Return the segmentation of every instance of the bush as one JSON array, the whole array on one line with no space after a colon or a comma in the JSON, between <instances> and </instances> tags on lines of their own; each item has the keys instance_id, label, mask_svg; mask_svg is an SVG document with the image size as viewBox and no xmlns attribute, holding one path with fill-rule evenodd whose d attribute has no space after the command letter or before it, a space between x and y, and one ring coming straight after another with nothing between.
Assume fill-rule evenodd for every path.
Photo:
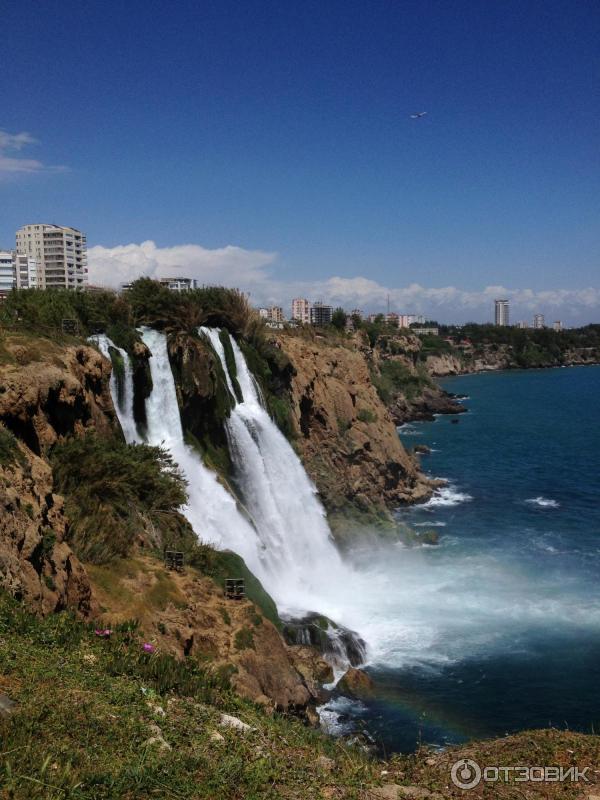
<instances>
[{"instance_id":1,"label":"bush","mask_svg":"<svg viewBox=\"0 0 600 800\"><path fill-rule=\"evenodd\" d=\"M361 409L357 415L357 419L364 423L373 423L377 421L377 415L369 409Z\"/></svg>"},{"instance_id":2,"label":"bush","mask_svg":"<svg viewBox=\"0 0 600 800\"><path fill-rule=\"evenodd\" d=\"M52 454L52 460L57 491L65 495L67 512L71 520L69 540L80 557L93 563L105 563L116 557L123 557L127 555L137 535L149 525L169 528L178 521L177 509L186 501L185 480L173 463L171 456L159 447L127 444L116 438L102 438L93 433L83 437L69 439L55 448Z\"/></svg>"},{"instance_id":3,"label":"bush","mask_svg":"<svg viewBox=\"0 0 600 800\"><path fill-rule=\"evenodd\" d=\"M410 400L426 386L431 384L431 379L423 372L413 372L402 362L394 360L383 361L378 373L373 373L372 380L383 402L388 406L397 394L402 393Z\"/></svg>"},{"instance_id":4,"label":"bush","mask_svg":"<svg viewBox=\"0 0 600 800\"><path fill-rule=\"evenodd\" d=\"M18 447L17 440L15 436L6 428L0 422L0 465L5 466L18 462L24 464L24 457Z\"/></svg>"}]
</instances>

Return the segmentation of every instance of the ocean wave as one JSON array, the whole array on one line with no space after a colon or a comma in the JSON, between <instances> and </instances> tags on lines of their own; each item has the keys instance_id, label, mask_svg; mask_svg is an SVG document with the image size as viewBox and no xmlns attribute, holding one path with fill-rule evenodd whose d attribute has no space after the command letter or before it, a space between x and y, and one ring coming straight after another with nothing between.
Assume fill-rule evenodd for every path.
<instances>
[{"instance_id":1,"label":"ocean wave","mask_svg":"<svg viewBox=\"0 0 600 800\"><path fill-rule=\"evenodd\" d=\"M440 521L434 521L430 522L413 523L413 527L426 527L430 528L435 527L445 527L447 523Z\"/></svg>"},{"instance_id":2,"label":"ocean wave","mask_svg":"<svg viewBox=\"0 0 600 800\"><path fill-rule=\"evenodd\" d=\"M437 489L432 497L422 506L426 508L439 507L451 507L474 499L471 495L458 491L451 487L448 486Z\"/></svg>"},{"instance_id":3,"label":"ocean wave","mask_svg":"<svg viewBox=\"0 0 600 800\"><path fill-rule=\"evenodd\" d=\"M423 432L415 429L416 428L402 426L397 429L399 434L403 436L421 436Z\"/></svg>"},{"instance_id":4,"label":"ocean wave","mask_svg":"<svg viewBox=\"0 0 600 800\"><path fill-rule=\"evenodd\" d=\"M526 499L525 502L531 505L534 505L541 508L557 508L561 505L556 500L543 497L544 496L538 496L538 497Z\"/></svg>"}]
</instances>

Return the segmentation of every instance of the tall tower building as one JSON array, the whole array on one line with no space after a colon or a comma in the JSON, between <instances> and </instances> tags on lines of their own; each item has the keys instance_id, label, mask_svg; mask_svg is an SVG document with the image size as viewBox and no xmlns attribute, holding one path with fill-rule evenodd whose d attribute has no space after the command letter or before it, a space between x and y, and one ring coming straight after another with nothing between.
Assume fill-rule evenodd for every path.
<instances>
[{"instance_id":1,"label":"tall tower building","mask_svg":"<svg viewBox=\"0 0 600 800\"><path fill-rule=\"evenodd\" d=\"M543 314L535 314L533 321L533 329L543 329L545 326L545 319Z\"/></svg>"},{"instance_id":2,"label":"tall tower building","mask_svg":"<svg viewBox=\"0 0 600 800\"><path fill-rule=\"evenodd\" d=\"M16 233L16 253L36 258L38 270L38 288L84 289L88 282L87 253L86 236L80 231L70 227L42 223L22 226Z\"/></svg>"},{"instance_id":3,"label":"tall tower building","mask_svg":"<svg viewBox=\"0 0 600 800\"><path fill-rule=\"evenodd\" d=\"M509 326L509 301L505 299L495 299L495 325L500 326Z\"/></svg>"}]
</instances>

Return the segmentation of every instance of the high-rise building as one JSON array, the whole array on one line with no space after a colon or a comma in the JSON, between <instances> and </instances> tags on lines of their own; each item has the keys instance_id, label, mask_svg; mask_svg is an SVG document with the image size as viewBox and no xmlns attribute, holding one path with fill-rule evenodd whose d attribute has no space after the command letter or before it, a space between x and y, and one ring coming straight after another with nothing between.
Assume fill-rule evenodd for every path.
<instances>
[{"instance_id":1,"label":"high-rise building","mask_svg":"<svg viewBox=\"0 0 600 800\"><path fill-rule=\"evenodd\" d=\"M543 314L535 314L533 321L533 329L543 329L545 326L545 319Z\"/></svg>"},{"instance_id":2,"label":"high-rise building","mask_svg":"<svg viewBox=\"0 0 600 800\"><path fill-rule=\"evenodd\" d=\"M311 324L318 326L324 326L331 323L333 312L333 307L320 302L315 302L311 309Z\"/></svg>"},{"instance_id":3,"label":"high-rise building","mask_svg":"<svg viewBox=\"0 0 600 800\"><path fill-rule=\"evenodd\" d=\"M283 311L282 307L274 306L268 307L268 321L276 323L283 323L284 319Z\"/></svg>"},{"instance_id":4,"label":"high-rise building","mask_svg":"<svg viewBox=\"0 0 600 800\"><path fill-rule=\"evenodd\" d=\"M509 326L509 301L506 299L495 299L495 325L500 326Z\"/></svg>"},{"instance_id":5,"label":"high-rise building","mask_svg":"<svg viewBox=\"0 0 600 800\"><path fill-rule=\"evenodd\" d=\"M5 298L14 287L14 274L13 251L7 250L0 250L0 299Z\"/></svg>"},{"instance_id":6,"label":"high-rise building","mask_svg":"<svg viewBox=\"0 0 600 800\"><path fill-rule=\"evenodd\" d=\"M13 267L15 283L16 288L21 289L33 289L38 288L38 266L37 259L28 255L15 252L13 254Z\"/></svg>"},{"instance_id":7,"label":"high-rise building","mask_svg":"<svg viewBox=\"0 0 600 800\"><path fill-rule=\"evenodd\" d=\"M557 332L559 332L563 330L563 326L562 321L558 320L555 320L553 324L553 330Z\"/></svg>"},{"instance_id":8,"label":"high-rise building","mask_svg":"<svg viewBox=\"0 0 600 800\"><path fill-rule=\"evenodd\" d=\"M18 254L27 255L36 259L38 266L38 283L40 288L84 289L88 281L87 252L86 236L80 231L70 227L41 223L22 226L16 233L16 249Z\"/></svg>"},{"instance_id":9,"label":"high-rise building","mask_svg":"<svg viewBox=\"0 0 600 800\"><path fill-rule=\"evenodd\" d=\"M522 329L527 329L529 328L529 324L527 321L523 320L524 321L519 321L516 326L517 328Z\"/></svg>"},{"instance_id":10,"label":"high-rise building","mask_svg":"<svg viewBox=\"0 0 600 800\"><path fill-rule=\"evenodd\" d=\"M292 300L292 318L303 324L310 324L311 316L311 304L306 298L296 298Z\"/></svg>"}]
</instances>

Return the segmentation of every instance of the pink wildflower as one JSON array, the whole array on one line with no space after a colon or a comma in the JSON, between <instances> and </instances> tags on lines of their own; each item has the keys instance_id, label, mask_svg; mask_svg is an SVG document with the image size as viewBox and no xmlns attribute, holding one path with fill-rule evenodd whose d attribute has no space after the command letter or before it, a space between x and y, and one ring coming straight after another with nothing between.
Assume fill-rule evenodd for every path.
<instances>
[{"instance_id":1,"label":"pink wildflower","mask_svg":"<svg viewBox=\"0 0 600 800\"><path fill-rule=\"evenodd\" d=\"M149 653L154 653L156 649L155 646L150 643L144 643L142 647L143 651Z\"/></svg>"}]
</instances>

